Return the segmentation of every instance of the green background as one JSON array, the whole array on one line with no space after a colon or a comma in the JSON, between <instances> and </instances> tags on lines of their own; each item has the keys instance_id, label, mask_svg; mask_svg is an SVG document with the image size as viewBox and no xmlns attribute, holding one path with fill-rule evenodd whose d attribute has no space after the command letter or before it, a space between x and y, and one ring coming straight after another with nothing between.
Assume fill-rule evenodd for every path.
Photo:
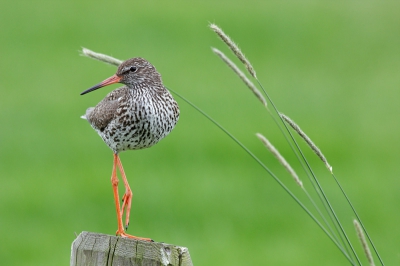
<instances>
[{"instance_id":1,"label":"green background","mask_svg":"<svg viewBox=\"0 0 400 266\"><path fill-rule=\"evenodd\" d=\"M395 1L383 4L378 1L306 1L301 4L296 1L197 1L0 1L0 88L1 92L0 109L0 257L1 265L68 265L71 245L76 233L87 231L115 234L116 222L111 185L112 153L85 121L79 118L89 106L95 106L115 85L81 97L79 93L116 73L114 67L80 56L78 51L83 47L124 59L139 56L151 61L163 76L164 83L188 98L227 128L258 156L310 207L303 194L273 157L267 152L255 136L256 131L263 133L292 164L309 190L310 184L265 110L235 75L211 52L210 47L217 47L233 58L225 46L207 26L211 22L221 26L239 45L250 60L278 108L297 122L323 151L360 214L385 262L389 265L400 265L399 159L400 39L400 5ZM152 149L122 153L121 158L134 193L130 233L160 241L188 247L195 265L348 265L347 260L316 225L264 170L217 128L182 100L177 98L181 109L181 118L175 130ZM307 147L301 146L329 196L363 263L367 264L352 226L353 215L323 165Z\"/></svg>"}]
</instances>

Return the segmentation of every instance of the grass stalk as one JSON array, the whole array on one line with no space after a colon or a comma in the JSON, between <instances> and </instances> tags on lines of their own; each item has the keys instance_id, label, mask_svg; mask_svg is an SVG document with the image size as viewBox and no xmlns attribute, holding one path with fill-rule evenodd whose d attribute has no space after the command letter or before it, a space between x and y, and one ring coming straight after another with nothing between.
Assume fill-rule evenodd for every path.
<instances>
[{"instance_id":1,"label":"grass stalk","mask_svg":"<svg viewBox=\"0 0 400 266\"><path fill-rule=\"evenodd\" d=\"M255 78L256 78L256 73L253 67L248 59L247 59L239 48L228 35L225 34L218 26L214 24L210 24L209 26L227 45L236 56L245 66L249 73Z\"/></svg>"},{"instance_id":2,"label":"grass stalk","mask_svg":"<svg viewBox=\"0 0 400 266\"><path fill-rule=\"evenodd\" d=\"M362 246L366 256L369 262L370 266L375 266L375 264L370 250L363 231L359 223L355 218L353 221L357 234Z\"/></svg>"},{"instance_id":3,"label":"grass stalk","mask_svg":"<svg viewBox=\"0 0 400 266\"><path fill-rule=\"evenodd\" d=\"M275 157L288 172L293 178L296 183L303 189L304 189L302 181L301 181L296 173L290 165L279 152L269 141L266 137L259 133L256 134L256 135L264 145Z\"/></svg>"},{"instance_id":4,"label":"grass stalk","mask_svg":"<svg viewBox=\"0 0 400 266\"><path fill-rule=\"evenodd\" d=\"M256 87L246 76L226 55L217 49L212 47L212 51L222 59L236 74L238 76L260 101L266 108L267 106L267 102L261 93Z\"/></svg>"},{"instance_id":5,"label":"grass stalk","mask_svg":"<svg viewBox=\"0 0 400 266\"><path fill-rule=\"evenodd\" d=\"M380 262L383 266L385 265L374 244L359 216L357 212L347 195L342 187L334 174L332 172L332 175L335 181L339 187L342 193L346 199L357 219L369 241L372 247Z\"/></svg>"},{"instance_id":6,"label":"grass stalk","mask_svg":"<svg viewBox=\"0 0 400 266\"><path fill-rule=\"evenodd\" d=\"M338 234L343 245L346 249L348 253L349 251L344 243L344 239L341 236L340 229L339 229L335 220L329 209L328 205L325 200L317 185L314 181L312 177L313 173L308 171L303 161L295 148L292 143L292 141L296 142L291 134L291 142L289 139L287 135L281 125L282 125L281 120L278 121L274 116L268 108L269 115L273 118L274 122L277 126L292 150L310 182L312 185L324 207L325 210L328 214L331 221L334 226L337 233ZM330 224L322 213L320 209L312 198L309 194L305 188L305 192L308 198L315 208L316 210L324 221L327 226L338 241L338 239L336 235L330 225Z\"/></svg>"},{"instance_id":7,"label":"grass stalk","mask_svg":"<svg viewBox=\"0 0 400 266\"><path fill-rule=\"evenodd\" d=\"M112 65L119 66L123 61L112 57L107 55L95 52L83 47L82 48L82 55L87 57L101 61Z\"/></svg>"},{"instance_id":8,"label":"grass stalk","mask_svg":"<svg viewBox=\"0 0 400 266\"><path fill-rule=\"evenodd\" d=\"M318 191L318 190L305 168L296 151L293 147L291 143L282 129L280 124L270 112L267 106L266 100L261 94L258 89L256 89L252 82L248 80L248 79L242 71L228 58L221 52L218 49L212 48L212 51L220 57L223 61L226 64L233 70L235 74L239 76L246 85L256 96L263 104L281 131L292 150L295 154L301 164L307 175L313 185L315 190ZM307 191L305 191L308 198L315 208L325 223L336 240L338 240L331 227L318 207ZM332 223L335 225L336 231L340 234L333 217L330 213L328 207L325 203L321 194L317 193L320 199L324 204L324 206L331 219ZM341 239L343 244L345 242Z\"/></svg>"},{"instance_id":9,"label":"grass stalk","mask_svg":"<svg viewBox=\"0 0 400 266\"><path fill-rule=\"evenodd\" d=\"M355 265L353 261L346 251L343 248L336 240L319 221L308 209L281 181L269 168L262 163L260 159L253 154L250 150L237 139L228 131L212 118L199 108L184 97L178 93L168 88L171 92L183 100L199 112L219 128L227 135L237 144L258 163L263 169L267 171L270 175L295 201L311 218L322 230L331 240L338 248L348 260L352 265Z\"/></svg>"},{"instance_id":10,"label":"grass stalk","mask_svg":"<svg viewBox=\"0 0 400 266\"><path fill-rule=\"evenodd\" d=\"M340 238L344 237L347 243L346 248L347 250L347 244L351 250L353 255L357 260L359 265L362 265L349 239L334 210L323 189L315 175L313 171L301 149L281 116L279 115L280 113L267 92L260 81L256 79L259 85L262 89L267 98L273 107L274 110L279 117L281 121L285 127L292 140L300 154L302 159L306 165L309 172L310 172L317 187L316 191L322 195L323 199L322 201L325 206L325 203L328 209L329 209L328 214L333 216L334 221L334 225L339 227L341 233L339 233ZM341 242L344 242L343 238Z\"/></svg>"},{"instance_id":11,"label":"grass stalk","mask_svg":"<svg viewBox=\"0 0 400 266\"><path fill-rule=\"evenodd\" d=\"M340 189L343 195L351 208L353 212L356 216L364 231L379 260L382 265L384 265L383 261L378 252L371 238L365 228L356 210L347 195L334 174L333 173L332 168L327 161L325 157L320 150L312 141L300 128L295 122L285 115L281 113L281 117L301 136L310 147L325 164L328 169L331 173L336 183Z\"/></svg>"},{"instance_id":12,"label":"grass stalk","mask_svg":"<svg viewBox=\"0 0 400 266\"><path fill-rule=\"evenodd\" d=\"M314 143L301 129L294 121L287 116L282 113L280 113L281 118L293 128L304 140L308 145L321 160L326 166L328 170L332 173L332 166L330 165L325 157L321 151Z\"/></svg>"},{"instance_id":13,"label":"grass stalk","mask_svg":"<svg viewBox=\"0 0 400 266\"><path fill-rule=\"evenodd\" d=\"M334 219L336 215L330 215L333 211L329 203L329 201L326 205L327 197L325 196L320 196L320 200L323 202L324 206L332 221L335 226L338 233L345 248L346 248L347 252L349 252L346 245L344 245L344 241L342 237L341 237L343 233L345 236L346 234L343 229L343 228L337 218L336 216L336 219ZM226 56L214 48L213 47L213 52L217 54L227 65L231 67L234 72L243 80L243 77L240 77L244 74L242 72L237 70L238 69L234 63L228 59L227 60ZM298 156L294 149L291 145L291 142L286 138L286 134L281 130L281 131L290 145L292 149L295 153L299 161L302 162ZM229 39L227 42L224 38L220 38L229 46L230 46L230 42L234 43ZM263 90L266 95L269 99L269 101L273 104L272 100L271 100L263 87L262 88ZM318 188L314 186L314 187L318 193L321 189L319 185ZM312 199L311 201L316 208L318 210L320 210L319 209ZM273 105L275 112L279 115L277 108ZM323 218L329 228L331 229L328 222L327 222L325 218ZM353 253L356 258L358 257L355 253L354 249L352 248ZM351 245L351 244L346 236L347 241L348 245L352 246ZM339 224L339 228L341 228L341 230L342 234L340 232L337 226L337 224ZM280 127L279 123L274 119L277 125ZM303 163L302 165L306 173L308 173L305 169ZM320 211L318 211L321 216L322 217L324 217ZM311 199L310 195L307 192L307 196ZM311 177L309 177L310 181L314 184L315 183L311 181ZM223 32L219 27L219 32ZM302 156L303 160L306 160L304 156ZM283 124L284 123L281 117L280 118ZM270 112L268 113L270 113L272 117L274 117ZM260 83L256 77L256 80ZM291 139L295 141L293 137ZM234 51L235 55L237 54ZM333 233L333 230L330 231ZM314 179L316 179L315 177L314 175ZM324 194L323 192L322 190L322 194ZM320 195L319 192L318 195ZM267 109L269 112L268 108Z\"/></svg>"},{"instance_id":14,"label":"grass stalk","mask_svg":"<svg viewBox=\"0 0 400 266\"><path fill-rule=\"evenodd\" d=\"M303 160L306 164L316 183L318 187L318 189L322 194L324 200L328 206L330 212L333 216L336 222L334 224L339 226L341 232L340 236L343 235L354 256L357 260L360 265L361 263L349 239L334 210L316 177L311 168L306 158L295 140L287 127L277 108L257 77L253 76L255 78L265 94L272 105L277 115L279 116L287 131L290 135L297 148L301 155ZM213 24L210 26L218 35L228 46L241 61L240 54L242 54L239 48L236 47L232 48L230 43L235 43L228 37L223 37L227 35L219 28ZM325 159L326 164L330 172L332 168L327 163ZM315 145L311 147L318 152L319 150ZM239 49L239 53L234 51L236 48ZM244 63L246 67L246 69L248 64ZM323 159L326 158L322 156L322 160ZM218 31L214 30L218 28ZM318 153L321 154L323 153Z\"/></svg>"}]
</instances>

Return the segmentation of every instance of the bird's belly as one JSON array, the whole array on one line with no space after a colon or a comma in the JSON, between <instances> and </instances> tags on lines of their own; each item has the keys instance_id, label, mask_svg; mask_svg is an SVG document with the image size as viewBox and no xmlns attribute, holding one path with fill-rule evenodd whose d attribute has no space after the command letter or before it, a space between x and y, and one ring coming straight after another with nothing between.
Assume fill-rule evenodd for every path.
<instances>
[{"instance_id":1,"label":"bird's belly","mask_svg":"<svg viewBox=\"0 0 400 266\"><path fill-rule=\"evenodd\" d=\"M163 116L149 114L144 117L139 117L136 115L128 115L124 117L124 119L119 118L111 121L103 131L97 130L99 134L107 145L116 153L127 150L134 150L147 148L152 146L158 142L171 132L177 122L177 118L171 120L166 122Z\"/></svg>"}]
</instances>

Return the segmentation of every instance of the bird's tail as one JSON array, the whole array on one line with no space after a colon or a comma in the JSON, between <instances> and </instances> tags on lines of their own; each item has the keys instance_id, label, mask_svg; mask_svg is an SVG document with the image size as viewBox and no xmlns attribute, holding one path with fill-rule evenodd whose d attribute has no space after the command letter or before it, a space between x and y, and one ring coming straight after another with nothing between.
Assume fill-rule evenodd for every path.
<instances>
[{"instance_id":1,"label":"bird's tail","mask_svg":"<svg viewBox=\"0 0 400 266\"><path fill-rule=\"evenodd\" d=\"M95 107L90 107L85 111L87 112L83 115L79 117L86 120L88 120L87 117L94 108Z\"/></svg>"}]
</instances>

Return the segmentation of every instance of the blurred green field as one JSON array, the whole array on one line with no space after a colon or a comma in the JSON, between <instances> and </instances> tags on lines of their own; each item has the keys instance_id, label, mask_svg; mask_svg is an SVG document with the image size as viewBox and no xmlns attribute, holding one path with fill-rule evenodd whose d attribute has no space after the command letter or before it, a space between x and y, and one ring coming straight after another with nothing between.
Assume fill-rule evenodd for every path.
<instances>
[{"instance_id":1,"label":"blurred green field","mask_svg":"<svg viewBox=\"0 0 400 266\"><path fill-rule=\"evenodd\" d=\"M222 124L259 156L301 199L305 198L291 179L259 142L254 133L260 132L268 137L301 175L305 186L310 186L279 132L260 104L234 74L209 50L212 46L232 55L207 26L211 22L221 26L239 45L255 67L257 74L280 110L295 120L321 148L357 209L387 265L400 265L399 201L400 97L400 3L344 1L269 2L263 1L83 1L0 1L0 40L1 71L0 138L0 257L1 265L68 265L71 245L76 233L87 231L115 234L116 222L111 185L112 153L86 122L79 118L89 106L94 106L116 85L82 96L80 92L114 74L115 68L78 55L82 46L123 59L139 56L151 61L162 75L165 84L188 98ZM348 261L297 204L246 154L217 128L179 98L181 117L176 129L152 149L122 153L121 158L134 193L130 233L160 241L188 247L195 265L346 265ZM319 177L363 262L367 264L352 226L353 216L323 165L303 144L315 172Z\"/></svg>"}]
</instances>

